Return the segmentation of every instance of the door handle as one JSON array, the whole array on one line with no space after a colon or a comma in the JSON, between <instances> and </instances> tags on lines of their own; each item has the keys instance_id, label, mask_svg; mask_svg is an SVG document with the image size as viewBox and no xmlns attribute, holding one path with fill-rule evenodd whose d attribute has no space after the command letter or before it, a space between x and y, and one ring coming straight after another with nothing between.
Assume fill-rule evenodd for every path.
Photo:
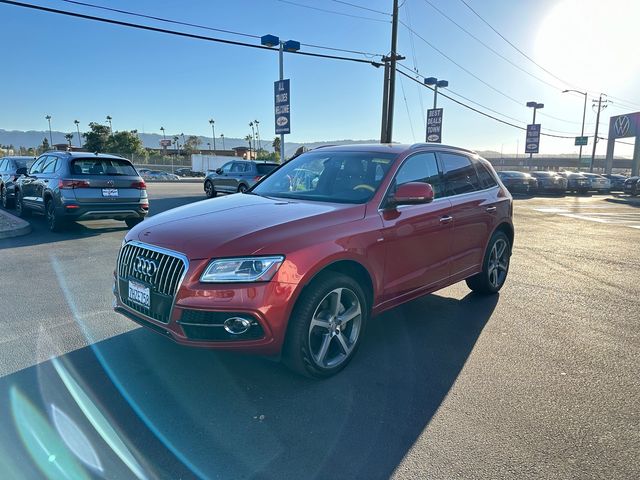
<instances>
[{"instance_id":1,"label":"door handle","mask_svg":"<svg viewBox=\"0 0 640 480\"><path fill-rule=\"evenodd\" d=\"M446 224L452 221L453 219L453 217L448 215L444 215L446 216L442 216L439 221L442 224Z\"/></svg>"},{"instance_id":2,"label":"door handle","mask_svg":"<svg viewBox=\"0 0 640 480\"><path fill-rule=\"evenodd\" d=\"M495 206L489 206L491 207L487 207L486 210L488 213L492 213L496 211L497 209L497 207Z\"/></svg>"}]
</instances>

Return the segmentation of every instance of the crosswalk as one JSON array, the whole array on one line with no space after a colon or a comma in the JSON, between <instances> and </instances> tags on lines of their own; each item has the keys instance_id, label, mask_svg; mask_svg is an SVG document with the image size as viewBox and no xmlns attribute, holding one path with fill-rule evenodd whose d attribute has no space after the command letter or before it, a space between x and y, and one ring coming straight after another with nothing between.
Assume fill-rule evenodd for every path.
<instances>
[{"instance_id":1,"label":"crosswalk","mask_svg":"<svg viewBox=\"0 0 640 480\"><path fill-rule=\"evenodd\" d=\"M562 199L540 199L541 201L534 204L527 203L526 208L542 213L561 216L579 220L612 225L618 225L640 230L640 208L622 204L610 202L606 198L600 197L567 197Z\"/></svg>"}]
</instances>

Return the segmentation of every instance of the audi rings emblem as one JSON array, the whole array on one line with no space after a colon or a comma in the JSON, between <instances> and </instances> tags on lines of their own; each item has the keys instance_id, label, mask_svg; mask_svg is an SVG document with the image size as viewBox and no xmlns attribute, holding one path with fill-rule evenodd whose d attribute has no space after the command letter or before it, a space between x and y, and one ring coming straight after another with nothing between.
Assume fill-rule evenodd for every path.
<instances>
[{"instance_id":1,"label":"audi rings emblem","mask_svg":"<svg viewBox=\"0 0 640 480\"><path fill-rule=\"evenodd\" d=\"M152 260L146 258L142 256L137 256L134 261L133 271L141 275L148 277L153 277L158 270L158 266L156 262Z\"/></svg>"}]
</instances>

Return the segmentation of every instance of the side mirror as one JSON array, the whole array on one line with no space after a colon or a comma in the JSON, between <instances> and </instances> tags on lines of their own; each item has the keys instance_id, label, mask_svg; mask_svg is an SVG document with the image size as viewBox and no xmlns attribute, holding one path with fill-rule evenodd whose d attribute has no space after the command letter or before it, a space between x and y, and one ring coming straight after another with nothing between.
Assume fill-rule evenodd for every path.
<instances>
[{"instance_id":1,"label":"side mirror","mask_svg":"<svg viewBox=\"0 0 640 480\"><path fill-rule=\"evenodd\" d=\"M223 173L223 170L220 168L219 168L215 170L215 173L219 175Z\"/></svg>"},{"instance_id":2,"label":"side mirror","mask_svg":"<svg viewBox=\"0 0 640 480\"><path fill-rule=\"evenodd\" d=\"M28 171L26 167L18 167L16 171L16 175L21 176L25 176L27 175Z\"/></svg>"},{"instance_id":3,"label":"side mirror","mask_svg":"<svg viewBox=\"0 0 640 480\"><path fill-rule=\"evenodd\" d=\"M430 203L434 198L434 194L432 186L428 183L416 182L408 182L397 187L395 194L389 198L389 206L410 205L414 205Z\"/></svg>"}]
</instances>

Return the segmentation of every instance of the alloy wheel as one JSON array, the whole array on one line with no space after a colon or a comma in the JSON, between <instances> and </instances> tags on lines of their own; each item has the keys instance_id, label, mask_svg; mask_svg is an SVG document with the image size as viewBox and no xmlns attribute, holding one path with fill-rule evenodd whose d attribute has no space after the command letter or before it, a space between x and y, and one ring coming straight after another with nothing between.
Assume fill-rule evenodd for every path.
<instances>
[{"instance_id":1,"label":"alloy wheel","mask_svg":"<svg viewBox=\"0 0 640 480\"><path fill-rule=\"evenodd\" d=\"M356 346L362 325L362 308L357 295L351 290L347 288L336 288L327 294L319 303L314 313L309 326L308 337L311 357L318 367L325 368L330 368L338 366L347 360Z\"/></svg>"},{"instance_id":2,"label":"alloy wheel","mask_svg":"<svg viewBox=\"0 0 640 480\"><path fill-rule=\"evenodd\" d=\"M488 280L494 288L500 287L505 280L507 274L509 262L509 255L507 242L500 237L494 244L491 250L488 266Z\"/></svg>"}]
</instances>

